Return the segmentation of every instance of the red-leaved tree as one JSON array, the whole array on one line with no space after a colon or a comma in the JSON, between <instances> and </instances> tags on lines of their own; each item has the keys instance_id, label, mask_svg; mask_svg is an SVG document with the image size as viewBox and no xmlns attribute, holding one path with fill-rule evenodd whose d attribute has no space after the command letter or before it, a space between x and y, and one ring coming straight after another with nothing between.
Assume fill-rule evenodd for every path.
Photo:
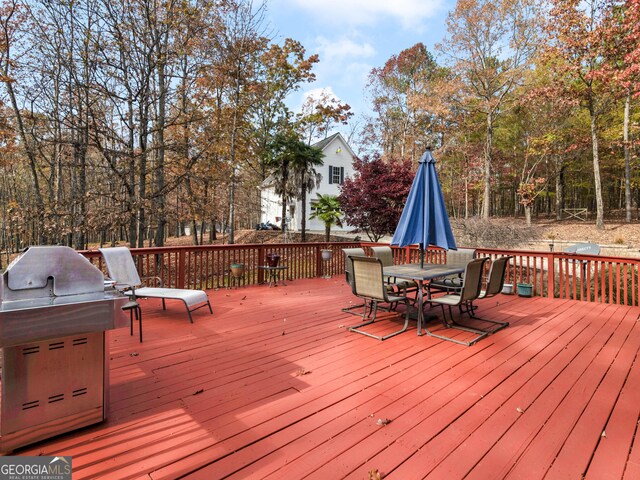
<instances>
[{"instance_id":1,"label":"red-leaved tree","mask_svg":"<svg viewBox=\"0 0 640 480\"><path fill-rule=\"evenodd\" d=\"M399 220L414 177L414 172L410 160L400 161L393 161L383 160L379 155L371 159L367 158L354 160L355 176L351 179L346 179L341 186L339 200L344 216L344 222L363 230L371 241L377 241L386 234L393 232Z\"/></svg>"}]
</instances>

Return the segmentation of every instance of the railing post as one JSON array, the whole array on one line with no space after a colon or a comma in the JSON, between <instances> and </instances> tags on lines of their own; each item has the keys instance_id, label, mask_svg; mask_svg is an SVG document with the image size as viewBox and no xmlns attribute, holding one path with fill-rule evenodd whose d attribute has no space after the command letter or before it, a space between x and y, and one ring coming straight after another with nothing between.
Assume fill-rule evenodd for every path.
<instances>
[{"instance_id":1,"label":"railing post","mask_svg":"<svg viewBox=\"0 0 640 480\"><path fill-rule=\"evenodd\" d=\"M550 252L547 256L548 269L547 290L547 298L555 298L555 254Z\"/></svg>"},{"instance_id":2,"label":"railing post","mask_svg":"<svg viewBox=\"0 0 640 480\"><path fill-rule=\"evenodd\" d=\"M321 251L321 247L320 245L316 245L315 249L316 259L316 275L314 276L318 277L322 276L322 264Z\"/></svg>"},{"instance_id":3,"label":"railing post","mask_svg":"<svg viewBox=\"0 0 640 480\"><path fill-rule=\"evenodd\" d=\"M181 289L185 288L185 252L181 248L178 252L178 273L177 284L176 288L181 288Z\"/></svg>"},{"instance_id":4,"label":"railing post","mask_svg":"<svg viewBox=\"0 0 640 480\"><path fill-rule=\"evenodd\" d=\"M258 248L258 265L256 266L262 266L266 265L265 249L264 244L261 244ZM257 269L258 273L257 281L259 285L260 284L264 283L264 269L259 268Z\"/></svg>"}]
</instances>

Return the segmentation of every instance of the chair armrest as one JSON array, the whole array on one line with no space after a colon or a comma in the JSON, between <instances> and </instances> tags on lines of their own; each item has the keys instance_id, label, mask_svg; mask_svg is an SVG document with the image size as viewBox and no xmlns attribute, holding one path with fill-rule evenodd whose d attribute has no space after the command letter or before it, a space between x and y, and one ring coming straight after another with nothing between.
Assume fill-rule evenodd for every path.
<instances>
[{"instance_id":1,"label":"chair armrest","mask_svg":"<svg viewBox=\"0 0 640 480\"><path fill-rule=\"evenodd\" d=\"M135 301L136 300L136 296L135 291L136 287L128 284L115 282L114 287L115 289L120 291L123 293L128 290L132 291L131 292L131 295L129 295L130 298Z\"/></svg>"},{"instance_id":2,"label":"chair armrest","mask_svg":"<svg viewBox=\"0 0 640 480\"><path fill-rule=\"evenodd\" d=\"M143 277L141 280L143 284L143 286L146 286L147 284L146 280L155 280L154 284L161 288L163 287L163 283L161 278L156 276L150 276L148 277Z\"/></svg>"}]
</instances>

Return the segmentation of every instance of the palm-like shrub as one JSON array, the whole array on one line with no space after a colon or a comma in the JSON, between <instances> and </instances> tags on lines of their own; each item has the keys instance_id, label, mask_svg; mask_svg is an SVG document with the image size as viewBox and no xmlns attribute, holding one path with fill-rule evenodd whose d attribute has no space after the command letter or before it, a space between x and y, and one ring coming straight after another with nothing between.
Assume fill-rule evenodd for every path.
<instances>
[{"instance_id":1,"label":"palm-like shrub","mask_svg":"<svg viewBox=\"0 0 640 480\"><path fill-rule=\"evenodd\" d=\"M341 208L337 196L328 194L324 195L318 193L318 197L315 203L315 208L309 217L312 219L318 219L325 224L325 241L330 242L330 231L332 226L335 225L342 227L341 219L342 215Z\"/></svg>"}]
</instances>

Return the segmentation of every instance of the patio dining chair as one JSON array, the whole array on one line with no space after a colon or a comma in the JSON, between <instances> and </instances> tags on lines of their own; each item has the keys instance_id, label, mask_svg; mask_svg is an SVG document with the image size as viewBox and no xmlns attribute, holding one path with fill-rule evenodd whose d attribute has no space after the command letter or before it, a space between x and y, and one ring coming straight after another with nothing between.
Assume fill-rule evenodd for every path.
<instances>
[{"instance_id":1,"label":"patio dining chair","mask_svg":"<svg viewBox=\"0 0 640 480\"><path fill-rule=\"evenodd\" d=\"M469 248L458 248L460 249L447 251L445 265L465 267L465 266L476 257L476 250ZM451 293L461 290L462 284L462 274L457 274L433 280L429 285L429 289L444 291Z\"/></svg>"},{"instance_id":2,"label":"patio dining chair","mask_svg":"<svg viewBox=\"0 0 640 480\"><path fill-rule=\"evenodd\" d=\"M130 251L127 247L113 247L109 248L99 249L105 261L109 276L116 284L116 288L122 289L125 295L129 296L131 301L130 311L139 315L140 341L142 341L142 329L141 312L137 299L142 298L158 298L162 299L163 310L166 310L165 299L171 299L183 301L191 324L193 323L192 312L200 308L208 307L212 314L210 302L206 293L202 290L153 287L144 287Z\"/></svg>"},{"instance_id":3,"label":"patio dining chair","mask_svg":"<svg viewBox=\"0 0 640 480\"><path fill-rule=\"evenodd\" d=\"M349 257L356 256L362 257L366 256L364 248L346 248L342 250L344 254L345 262L345 279L348 284L352 286L353 280L353 276L352 263Z\"/></svg>"},{"instance_id":4,"label":"patio dining chair","mask_svg":"<svg viewBox=\"0 0 640 480\"><path fill-rule=\"evenodd\" d=\"M488 298L496 295L502 292L504 285L507 266L513 257L514 256L503 256L492 261L487 278L485 289L480 291L478 299Z\"/></svg>"},{"instance_id":5,"label":"patio dining chair","mask_svg":"<svg viewBox=\"0 0 640 480\"><path fill-rule=\"evenodd\" d=\"M384 278L382 262L378 259L369 257L350 257L352 263L353 279L352 290L355 295L364 300L365 304L370 303L371 307L372 315L369 319L365 321L367 314L367 308L365 308L362 318L363 322L357 325L348 327L349 331L359 333L380 340L384 340L399 334L407 330L409 323L409 302L406 295L390 294ZM361 327L374 323L376 318L379 303L385 303L389 304L403 302L405 305L405 320L404 325L400 330L381 336L362 330Z\"/></svg>"},{"instance_id":6,"label":"patio dining chair","mask_svg":"<svg viewBox=\"0 0 640 480\"><path fill-rule=\"evenodd\" d=\"M410 292L416 292L417 296L418 285L415 281L407 280L398 280L394 277L385 276L386 283L395 288L398 292L402 291L405 295ZM373 246L375 247L370 247L373 253L373 257L379 259L384 267L393 266L395 262L394 261L392 248L389 246Z\"/></svg>"},{"instance_id":7,"label":"patio dining chair","mask_svg":"<svg viewBox=\"0 0 640 480\"><path fill-rule=\"evenodd\" d=\"M479 298L483 282L483 275L485 263L488 258L479 258L473 260L468 263L463 274L461 289L455 293L449 293L439 297L430 298L430 303L441 305L443 316L443 322L446 327L461 330L475 334L475 337L467 341L462 341L455 338L447 337L433 334L431 335L442 339L469 346L475 343L479 340L496 331L507 326L509 323L495 322L490 320L480 319L484 322L488 322L492 324L498 324L498 328L490 330L483 329L460 323L453 318L452 306L456 306L460 307L460 317L466 312L471 318L476 318L474 314L472 302ZM449 314L449 319L447 319L444 308L445 304L448 308Z\"/></svg>"},{"instance_id":8,"label":"patio dining chair","mask_svg":"<svg viewBox=\"0 0 640 480\"><path fill-rule=\"evenodd\" d=\"M508 265L513 256L503 256L492 261L486 280L485 288L481 290L477 300L479 300L492 297L502 292L504 285L507 268ZM499 322L485 319L483 321L498 325L499 326L490 333L492 333L508 326L509 322ZM472 302L469 307L470 311L469 313L471 317L475 318L474 311L478 306Z\"/></svg>"},{"instance_id":9,"label":"patio dining chair","mask_svg":"<svg viewBox=\"0 0 640 480\"><path fill-rule=\"evenodd\" d=\"M352 263L350 257L356 256L361 257L365 257L365 252L363 248L346 248L342 250L344 254L345 262L345 279L348 285L353 288L353 268ZM360 313L352 310L361 309L365 309L366 313L366 303L360 303L362 304L353 305L342 309L343 312L355 315L360 315Z\"/></svg>"}]
</instances>

